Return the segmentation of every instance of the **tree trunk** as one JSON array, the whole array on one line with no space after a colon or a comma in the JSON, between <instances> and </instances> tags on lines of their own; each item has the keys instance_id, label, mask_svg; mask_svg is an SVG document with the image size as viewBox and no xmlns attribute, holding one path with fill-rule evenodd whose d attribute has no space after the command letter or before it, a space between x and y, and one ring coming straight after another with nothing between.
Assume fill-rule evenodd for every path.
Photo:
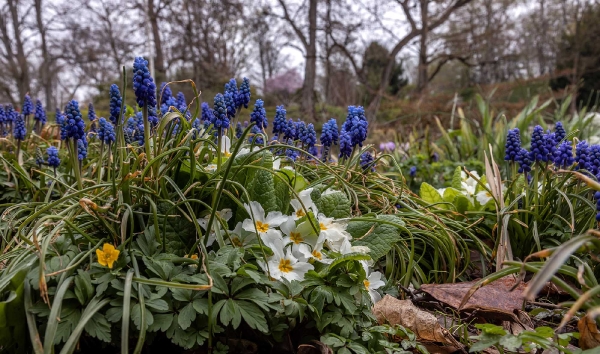
<instances>
[{"instance_id":1,"label":"tree trunk","mask_svg":"<svg viewBox=\"0 0 600 354\"><path fill-rule=\"evenodd\" d=\"M422 29L420 39L419 57L418 74L417 86L416 89L417 93L422 93L426 88L428 84L428 55L427 57L428 34L429 30L428 29L429 24L428 21L428 6L429 0L420 0L420 6Z\"/></svg>"},{"instance_id":2,"label":"tree trunk","mask_svg":"<svg viewBox=\"0 0 600 354\"><path fill-rule=\"evenodd\" d=\"M154 41L155 61L156 78L154 78L156 82L160 82L166 80L166 70L164 60L164 56L160 34L160 31L158 23L158 15L155 10L154 5L154 0L149 0L148 5L148 15L151 26Z\"/></svg>"},{"instance_id":3,"label":"tree trunk","mask_svg":"<svg viewBox=\"0 0 600 354\"><path fill-rule=\"evenodd\" d=\"M17 85L19 93L19 97L18 101L21 105L24 97L30 90L30 80L28 62L24 50L23 43L21 38L20 21L18 14L17 5L16 0L8 0L8 4L11 15L16 48L17 50L16 57L19 69L19 80L17 81Z\"/></svg>"},{"instance_id":4,"label":"tree trunk","mask_svg":"<svg viewBox=\"0 0 600 354\"><path fill-rule=\"evenodd\" d=\"M314 103L314 91L316 79L316 42L317 20L317 0L309 0L309 11L308 15L309 25L309 36L308 45L306 49L306 57L304 81L302 92L302 99L301 108L307 120L312 121L316 119Z\"/></svg>"},{"instance_id":5,"label":"tree trunk","mask_svg":"<svg viewBox=\"0 0 600 354\"><path fill-rule=\"evenodd\" d=\"M36 21L39 33L40 31L41 40L42 62L40 65L40 78L45 98L45 105L46 109L51 109L53 106L52 85L51 70L50 72L51 61L47 47L46 31L42 17L42 0L35 0Z\"/></svg>"}]
</instances>

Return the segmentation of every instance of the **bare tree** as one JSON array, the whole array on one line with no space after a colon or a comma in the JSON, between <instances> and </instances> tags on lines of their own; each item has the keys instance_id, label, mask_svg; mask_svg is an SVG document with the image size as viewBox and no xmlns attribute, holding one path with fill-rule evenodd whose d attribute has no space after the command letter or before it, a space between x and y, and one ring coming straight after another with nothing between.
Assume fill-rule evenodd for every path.
<instances>
[{"instance_id":1,"label":"bare tree","mask_svg":"<svg viewBox=\"0 0 600 354\"><path fill-rule=\"evenodd\" d=\"M302 90L301 108L307 119L312 120L316 118L314 105L315 103L315 93L317 54L317 45L316 41L317 33L317 0L308 0L308 8L305 14L307 17L307 32L303 31L301 21L297 19L295 15L291 14L289 6L285 0L277 0L284 14L279 17L287 22L292 29L295 35L301 44L305 59L304 82ZM296 13L303 13L301 6L296 11Z\"/></svg>"}]
</instances>

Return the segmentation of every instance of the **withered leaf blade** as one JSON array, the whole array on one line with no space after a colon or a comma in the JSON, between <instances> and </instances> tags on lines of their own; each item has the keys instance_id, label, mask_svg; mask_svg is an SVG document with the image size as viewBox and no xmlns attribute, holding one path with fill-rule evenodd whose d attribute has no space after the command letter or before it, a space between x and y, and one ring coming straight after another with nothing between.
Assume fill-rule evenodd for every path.
<instances>
[{"instance_id":1,"label":"withered leaf blade","mask_svg":"<svg viewBox=\"0 0 600 354\"><path fill-rule=\"evenodd\" d=\"M399 300L387 294L383 299L375 304L373 308L373 312L380 324L388 323L391 325L400 325L411 330L419 339L451 345L458 348L462 347L451 334L451 333L440 325L437 318L432 314L418 308L409 300Z\"/></svg>"},{"instance_id":2,"label":"withered leaf blade","mask_svg":"<svg viewBox=\"0 0 600 354\"><path fill-rule=\"evenodd\" d=\"M519 284L512 292L511 290L515 285L517 281L512 277L506 277L495 281L476 290L471 296L462 309L475 309L484 311L499 312L505 313L509 316L513 316L515 310L521 309L524 299L523 292L526 286L524 283ZM458 309L462 301L465 296L477 281L466 282L447 284L423 284L420 289L437 300L453 308Z\"/></svg>"},{"instance_id":3,"label":"withered leaf blade","mask_svg":"<svg viewBox=\"0 0 600 354\"><path fill-rule=\"evenodd\" d=\"M580 319L578 323L578 328L580 335L579 346L584 350L600 347L600 332L597 327L595 319L588 314Z\"/></svg>"}]
</instances>

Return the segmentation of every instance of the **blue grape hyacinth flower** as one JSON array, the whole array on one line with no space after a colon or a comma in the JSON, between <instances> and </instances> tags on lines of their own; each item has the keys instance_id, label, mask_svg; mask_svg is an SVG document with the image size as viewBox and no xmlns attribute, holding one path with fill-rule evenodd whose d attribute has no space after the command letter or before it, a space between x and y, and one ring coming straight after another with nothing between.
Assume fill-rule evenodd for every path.
<instances>
[{"instance_id":1,"label":"blue grape hyacinth flower","mask_svg":"<svg viewBox=\"0 0 600 354\"><path fill-rule=\"evenodd\" d=\"M567 168L574 164L575 160L573 156L573 147L571 141L563 141L555 151L554 154L554 163L556 167L561 168Z\"/></svg>"},{"instance_id":2,"label":"blue grape hyacinth flower","mask_svg":"<svg viewBox=\"0 0 600 354\"><path fill-rule=\"evenodd\" d=\"M203 102L201 105L201 119L206 127L212 123L214 119L213 111L212 110L207 102Z\"/></svg>"},{"instance_id":3,"label":"blue grape hyacinth flower","mask_svg":"<svg viewBox=\"0 0 600 354\"><path fill-rule=\"evenodd\" d=\"M289 118L286 123L283 134L284 134L284 140L295 140L297 135L296 129L296 125L293 119Z\"/></svg>"},{"instance_id":4,"label":"blue grape hyacinth flower","mask_svg":"<svg viewBox=\"0 0 600 354\"><path fill-rule=\"evenodd\" d=\"M237 83L235 78L231 78L225 85L225 92L228 93L226 92L232 93L233 97L236 102L236 106L237 104L237 100L238 90Z\"/></svg>"},{"instance_id":5,"label":"blue grape hyacinth flower","mask_svg":"<svg viewBox=\"0 0 600 354\"><path fill-rule=\"evenodd\" d=\"M110 100L109 107L110 116L109 118L113 125L118 126L121 114L122 99L119 88L116 84L111 84L109 91Z\"/></svg>"},{"instance_id":6,"label":"blue grape hyacinth flower","mask_svg":"<svg viewBox=\"0 0 600 354\"><path fill-rule=\"evenodd\" d=\"M57 148L53 146L49 146L46 151L47 157L47 162L48 166L55 168L59 167L61 161L59 157L59 152Z\"/></svg>"},{"instance_id":7,"label":"blue grape hyacinth flower","mask_svg":"<svg viewBox=\"0 0 600 354\"><path fill-rule=\"evenodd\" d=\"M522 148L521 148L515 159L515 161L519 163L519 167L518 172L521 173L527 173L531 171L531 166L533 162L530 158L531 154L526 149Z\"/></svg>"},{"instance_id":8,"label":"blue grape hyacinth flower","mask_svg":"<svg viewBox=\"0 0 600 354\"><path fill-rule=\"evenodd\" d=\"M172 90L166 82L162 82L160 86L160 89L158 94L160 95L160 102L161 108L163 105L167 105L167 106L171 105L170 102L173 98ZM163 112L163 114L165 113L167 112Z\"/></svg>"},{"instance_id":9,"label":"blue grape hyacinth flower","mask_svg":"<svg viewBox=\"0 0 600 354\"><path fill-rule=\"evenodd\" d=\"M342 158L348 158L351 156L353 148L352 143L352 139L349 133L348 133L342 128L339 138L340 153L339 157Z\"/></svg>"},{"instance_id":10,"label":"blue grape hyacinth flower","mask_svg":"<svg viewBox=\"0 0 600 354\"><path fill-rule=\"evenodd\" d=\"M588 170L595 176L599 174L600 172L600 145L598 145L594 144L589 147L589 157L587 167L588 165Z\"/></svg>"},{"instance_id":11,"label":"blue grape hyacinth flower","mask_svg":"<svg viewBox=\"0 0 600 354\"><path fill-rule=\"evenodd\" d=\"M71 100L68 104L66 108L65 114L66 116L63 125L67 125L67 138L71 138L75 140L84 139L85 137L85 124L82 118L81 113L79 109L79 103L75 100Z\"/></svg>"},{"instance_id":12,"label":"blue grape hyacinth flower","mask_svg":"<svg viewBox=\"0 0 600 354\"><path fill-rule=\"evenodd\" d=\"M509 130L507 135L505 147L505 161L510 161L514 162L517 156L521 149L520 131L517 127L513 129Z\"/></svg>"},{"instance_id":13,"label":"blue grape hyacinth flower","mask_svg":"<svg viewBox=\"0 0 600 354\"><path fill-rule=\"evenodd\" d=\"M88 105L88 119L91 121L97 120L95 119L97 118L96 113L93 105L94 104L90 102Z\"/></svg>"},{"instance_id":14,"label":"blue grape hyacinth flower","mask_svg":"<svg viewBox=\"0 0 600 354\"><path fill-rule=\"evenodd\" d=\"M576 169L583 169L587 170L589 169L588 165L589 163L589 152L590 154L588 142L584 140L584 141L579 142L576 146L576 152L575 161L577 164Z\"/></svg>"},{"instance_id":15,"label":"blue grape hyacinth flower","mask_svg":"<svg viewBox=\"0 0 600 354\"><path fill-rule=\"evenodd\" d=\"M16 119L14 123L14 127L13 136L15 140L20 141L24 140L26 136L27 132L25 122L23 116L19 114Z\"/></svg>"},{"instance_id":16,"label":"blue grape hyacinth flower","mask_svg":"<svg viewBox=\"0 0 600 354\"><path fill-rule=\"evenodd\" d=\"M367 136L368 126L368 122L365 115L364 108L361 106L348 106L348 113L345 123L344 121L343 129L351 136L352 146L358 146L362 147L365 140Z\"/></svg>"},{"instance_id":17,"label":"blue grape hyacinth flower","mask_svg":"<svg viewBox=\"0 0 600 354\"><path fill-rule=\"evenodd\" d=\"M243 133L243 130L241 122L237 122L235 130L235 134L236 138L240 139Z\"/></svg>"},{"instance_id":18,"label":"blue grape hyacinth flower","mask_svg":"<svg viewBox=\"0 0 600 354\"><path fill-rule=\"evenodd\" d=\"M241 107L248 108L248 106L250 102L250 84L249 80L245 77L244 77L236 96L236 102L238 109L241 109Z\"/></svg>"},{"instance_id":19,"label":"blue grape hyacinth flower","mask_svg":"<svg viewBox=\"0 0 600 354\"><path fill-rule=\"evenodd\" d=\"M547 147L547 140L544 135L545 135L542 127L538 125L534 129L531 140L531 144L529 160L533 162L548 162L548 156L550 152Z\"/></svg>"},{"instance_id":20,"label":"blue grape hyacinth flower","mask_svg":"<svg viewBox=\"0 0 600 354\"><path fill-rule=\"evenodd\" d=\"M230 119L234 118L236 113L236 105L234 93L230 92L225 92L224 97L225 104L227 109L227 114Z\"/></svg>"},{"instance_id":21,"label":"blue grape hyacinth flower","mask_svg":"<svg viewBox=\"0 0 600 354\"><path fill-rule=\"evenodd\" d=\"M367 172L369 170L373 172L375 171L375 167L373 155L370 152L366 151L366 152L362 153L360 157L360 165L363 170L363 171Z\"/></svg>"},{"instance_id":22,"label":"blue grape hyacinth flower","mask_svg":"<svg viewBox=\"0 0 600 354\"><path fill-rule=\"evenodd\" d=\"M78 160L80 161L84 160L87 156L87 142L84 137L83 139L78 139L77 142L77 150Z\"/></svg>"},{"instance_id":23,"label":"blue grape hyacinth flower","mask_svg":"<svg viewBox=\"0 0 600 354\"><path fill-rule=\"evenodd\" d=\"M555 125L555 139L557 144L564 140L566 138L567 134L563 126L562 122L557 122Z\"/></svg>"},{"instance_id":24,"label":"blue grape hyacinth flower","mask_svg":"<svg viewBox=\"0 0 600 354\"><path fill-rule=\"evenodd\" d=\"M156 86L148 68L148 61L141 57L136 57L133 66L133 87L137 102L139 107L149 107L156 106Z\"/></svg>"},{"instance_id":25,"label":"blue grape hyacinth flower","mask_svg":"<svg viewBox=\"0 0 600 354\"><path fill-rule=\"evenodd\" d=\"M314 146L316 143L316 131L315 131L313 123L309 123L308 125L303 125L299 135L300 140L304 146L307 150Z\"/></svg>"},{"instance_id":26,"label":"blue grape hyacinth flower","mask_svg":"<svg viewBox=\"0 0 600 354\"><path fill-rule=\"evenodd\" d=\"M334 144L337 145L339 138L338 128L336 119L332 118L323 125L321 134L320 138L321 144L325 147L330 147Z\"/></svg>"},{"instance_id":27,"label":"blue grape hyacinth flower","mask_svg":"<svg viewBox=\"0 0 600 354\"><path fill-rule=\"evenodd\" d=\"M105 142L104 143L109 145L113 142L114 142L116 137L114 127L111 122L102 117L99 120L98 138L99 138L101 142Z\"/></svg>"},{"instance_id":28,"label":"blue grape hyacinth flower","mask_svg":"<svg viewBox=\"0 0 600 354\"><path fill-rule=\"evenodd\" d=\"M29 94L26 94L24 98L21 114L26 117L27 117L33 113L34 109L33 104L31 98Z\"/></svg>"},{"instance_id":29,"label":"blue grape hyacinth flower","mask_svg":"<svg viewBox=\"0 0 600 354\"><path fill-rule=\"evenodd\" d=\"M417 168L416 166L412 166L411 168L410 166L409 172L409 176L414 178L415 177L417 172Z\"/></svg>"},{"instance_id":30,"label":"blue grape hyacinth flower","mask_svg":"<svg viewBox=\"0 0 600 354\"><path fill-rule=\"evenodd\" d=\"M216 129L220 130L229 128L230 121L229 121L227 113L227 109L224 96L220 92L215 96L214 101L213 111L212 113L211 122Z\"/></svg>"},{"instance_id":31,"label":"blue grape hyacinth flower","mask_svg":"<svg viewBox=\"0 0 600 354\"><path fill-rule=\"evenodd\" d=\"M256 125L261 131L265 129L268 125L268 123L266 115L266 111L264 107L264 103L262 99L257 99L255 103L254 109L252 113L250 115L250 121L256 123Z\"/></svg>"},{"instance_id":32,"label":"blue grape hyacinth flower","mask_svg":"<svg viewBox=\"0 0 600 354\"><path fill-rule=\"evenodd\" d=\"M259 129L257 125L252 126L250 133L251 131L252 135L248 138L249 143L259 144L260 145L264 144L264 140L262 134L262 130Z\"/></svg>"},{"instance_id":33,"label":"blue grape hyacinth flower","mask_svg":"<svg viewBox=\"0 0 600 354\"><path fill-rule=\"evenodd\" d=\"M273 134L278 135L283 135L285 134L286 124L286 111L283 105L281 105L276 107L276 111L273 123Z\"/></svg>"},{"instance_id":34,"label":"blue grape hyacinth flower","mask_svg":"<svg viewBox=\"0 0 600 354\"><path fill-rule=\"evenodd\" d=\"M181 112L185 112L187 109L187 104L185 96L183 92L178 92L176 96L176 106L180 111Z\"/></svg>"},{"instance_id":35,"label":"blue grape hyacinth flower","mask_svg":"<svg viewBox=\"0 0 600 354\"><path fill-rule=\"evenodd\" d=\"M38 122L42 126L46 124L47 120L46 113L40 100L36 100L36 106L34 116L35 121Z\"/></svg>"}]
</instances>

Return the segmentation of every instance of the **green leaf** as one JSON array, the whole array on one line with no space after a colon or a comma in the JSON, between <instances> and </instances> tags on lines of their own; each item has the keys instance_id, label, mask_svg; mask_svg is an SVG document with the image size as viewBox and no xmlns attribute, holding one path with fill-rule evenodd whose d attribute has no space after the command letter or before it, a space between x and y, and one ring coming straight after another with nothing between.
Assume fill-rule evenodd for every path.
<instances>
[{"instance_id":1,"label":"green leaf","mask_svg":"<svg viewBox=\"0 0 600 354\"><path fill-rule=\"evenodd\" d=\"M105 342L110 343L111 341L111 326L103 314L97 312L91 319L85 326L85 330L89 335Z\"/></svg>"},{"instance_id":2,"label":"green leaf","mask_svg":"<svg viewBox=\"0 0 600 354\"><path fill-rule=\"evenodd\" d=\"M478 337L473 338L479 340L470 347L469 352L478 352L488 348L497 344L502 337L501 335L495 334L491 334L484 332Z\"/></svg>"},{"instance_id":3,"label":"green leaf","mask_svg":"<svg viewBox=\"0 0 600 354\"><path fill-rule=\"evenodd\" d=\"M499 339L499 344L501 345L506 349L510 351L517 351L517 350L522 344L522 339L517 336L513 336L515 335L508 334Z\"/></svg>"},{"instance_id":4,"label":"green leaf","mask_svg":"<svg viewBox=\"0 0 600 354\"><path fill-rule=\"evenodd\" d=\"M263 313L258 306L250 302L246 301L236 301L239 311L241 315L244 320L251 328L256 329L264 333L269 333L268 326L266 319Z\"/></svg>"},{"instance_id":5,"label":"green leaf","mask_svg":"<svg viewBox=\"0 0 600 354\"><path fill-rule=\"evenodd\" d=\"M196 318L197 313L195 309L194 308L192 303L188 303L184 308L180 310L178 318L178 323L184 331L185 330L186 330Z\"/></svg>"},{"instance_id":6,"label":"green leaf","mask_svg":"<svg viewBox=\"0 0 600 354\"><path fill-rule=\"evenodd\" d=\"M132 307L131 312L131 318L133 321L138 330L141 330L141 326L142 322L141 317L141 307L139 303L137 303ZM153 316L149 309L145 308L144 310L145 320L146 329L153 324L154 320Z\"/></svg>"},{"instance_id":7,"label":"green leaf","mask_svg":"<svg viewBox=\"0 0 600 354\"><path fill-rule=\"evenodd\" d=\"M200 298L202 299L195 299L192 304L197 313L202 314L208 314L208 299L204 298Z\"/></svg>"},{"instance_id":8,"label":"green leaf","mask_svg":"<svg viewBox=\"0 0 600 354\"><path fill-rule=\"evenodd\" d=\"M344 193L340 192L335 192L325 195L321 194L320 198L314 201L320 213L324 214L327 217L332 217L337 219L342 218L346 218L351 217L351 202Z\"/></svg>"},{"instance_id":9,"label":"green leaf","mask_svg":"<svg viewBox=\"0 0 600 354\"><path fill-rule=\"evenodd\" d=\"M226 326L232 323L234 330L238 327L241 322L241 315L239 311L238 307L233 299L229 299L224 301L225 302L220 311L220 320L222 324Z\"/></svg>"},{"instance_id":10,"label":"green leaf","mask_svg":"<svg viewBox=\"0 0 600 354\"><path fill-rule=\"evenodd\" d=\"M370 250L369 254L375 262L386 255L396 243L402 239L399 228L395 226L385 223L358 221L354 222L350 221L347 227L347 231L357 240L352 244L356 246L367 246ZM376 218L382 220L401 226L405 225L404 221L397 217L392 215L381 215Z\"/></svg>"},{"instance_id":11,"label":"green leaf","mask_svg":"<svg viewBox=\"0 0 600 354\"><path fill-rule=\"evenodd\" d=\"M162 311L168 311L169 307L167 302L165 300L161 299L154 299L152 300L148 300L145 302L145 306L148 307L155 309L153 310Z\"/></svg>"},{"instance_id":12,"label":"green leaf","mask_svg":"<svg viewBox=\"0 0 600 354\"><path fill-rule=\"evenodd\" d=\"M461 166L457 166L455 170L454 171L452 179L451 187L455 189L460 190L462 189L462 178L461 173L462 169Z\"/></svg>"},{"instance_id":13,"label":"green leaf","mask_svg":"<svg viewBox=\"0 0 600 354\"><path fill-rule=\"evenodd\" d=\"M426 202L430 204L442 203L443 201L442 197L438 191L432 186L425 182L422 182L420 189L420 195L422 199ZM446 205L438 205L436 206L443 209L447 209Z\"/></svg>"},{"instance_id":14,"label":"green leaf","mask_svg":"<svg viewBox=\"0 0 600 354\"><path fill-rule=\"evenodd\" d=\"M341 337L331 333L330 333L322 336L321 335L320 341L325 344L334 348L341 347L345 345L346 341L345 339Z\"/></svg>"},{"instance_id":15,"label":"green leaf","mask_svg":"<svg viewBox=\"0 0 600 354\"><path fill-rule=\"evenodd\" d=\"M77 298L83 306L94 294L94 290L89 273L80 269L79 268L78 275L74 277L75 287L74 291Z\"/></svg>"},{"instance_id":16,"label":"green leaf","mask_svg":"<svg viewBox=\"0 0 600 354\"><path fill-rule=\"evenodd\" d=\"M152 332L156 332L160 330L161 332L165 332L168 330L172 323L174 318L173 314L155 314L154 317L154 323L148 329L148 331Z\"/></svg>"}]
</instances>

